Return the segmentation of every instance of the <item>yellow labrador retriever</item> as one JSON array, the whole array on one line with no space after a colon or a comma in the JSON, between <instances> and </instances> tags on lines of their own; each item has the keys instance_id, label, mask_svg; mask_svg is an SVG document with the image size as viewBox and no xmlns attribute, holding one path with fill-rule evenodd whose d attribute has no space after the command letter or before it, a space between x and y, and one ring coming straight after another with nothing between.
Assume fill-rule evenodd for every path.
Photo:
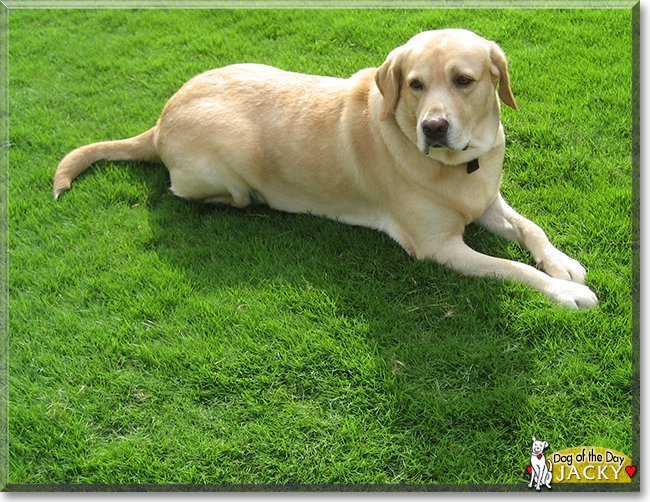
<instances>
[{"instance_id":1,"label":"yellow labrador retriever","mask_svg":"<svg viewBox=\"0 0 650 502\"><path fill-rule=\"evenodd\" d=\"M584 284L585 268L555 248L539 227L514 211L499 194L505 142L499 115L500 100L516 110L505 57L498 45L464 29L422 32L390 53L379 69L364 69L347 80L285 72L275 68L253 64L235 65L209 71L190 80L170 99L155 127L134 138L88 145L71 152L60 162L54 178L54 197L69 189L73 179L98 159L161 161L169 168L172 191L178 196L198 201L243 207L261 201L278 210L319 214L351 224L372 227L386 232L414 257L432 259L468 275L510 278L524 282L571 309L596 307L598 297ZM463 243L464 227L472 221L527 248L543 272L531 266L478 253Z\"/></svg>"}]
</instances>

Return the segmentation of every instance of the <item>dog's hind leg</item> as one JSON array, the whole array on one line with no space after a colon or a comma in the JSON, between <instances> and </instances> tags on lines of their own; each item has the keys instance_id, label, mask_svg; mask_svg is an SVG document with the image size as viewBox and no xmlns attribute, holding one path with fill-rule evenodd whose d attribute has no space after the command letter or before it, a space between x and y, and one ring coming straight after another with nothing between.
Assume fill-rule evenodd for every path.
<instances>
[{"instance_id":1,"label":"dog's hind leg","mask_svg":"<svg viewBox=\"0 0 650 502\"><path fill-rule=\"evenodd\" d=\"M199 202L214 204L225 204L240 208L250 205L255 199L255 191L233 170L222 164L210 165L209 161L204 162L184 163L169 162L168 168L170 173L171 185L171 190L176 196Z\"/></svg>"},{"instance_id":2,"label":"dog's hind leg","mask_svg":"<svg viewBox=\"0 0 650 502\"><path fill-rule=\"evenodd\" d=\"M225 196L221 197L210 197L200 200L200 202L208 204L221 205L229 205L233 207L240 208L250 205L251 200L243 197L236 198L234 197Z\"/></svg>"},{"instance_id":3,"label":"dog's hind leg","mask_svg":"<svg viewBox=\"0 0 650 502\"><path fill-rule=\"evenodd\" d=\"M234 199L231 197L210 197L205 199L201 200L202 203L219 205L221 204L230 205L234 205Z\"/></svg>"},{"instance_id":4,"label":"dog's hind leg","mask_svg":"<svg viewBox=\"0 0 650 502\"><path fill-rule=\"evenodd\" d=\"M261 195L256 191L252 191L247 194L243 193L238 195L237 197L231 196L223 196L209 197L200 201L204 203L219 205L224 204L239 208L245 207L253 203L263 204L266 202Z\"/></svg>"}]
</instances>

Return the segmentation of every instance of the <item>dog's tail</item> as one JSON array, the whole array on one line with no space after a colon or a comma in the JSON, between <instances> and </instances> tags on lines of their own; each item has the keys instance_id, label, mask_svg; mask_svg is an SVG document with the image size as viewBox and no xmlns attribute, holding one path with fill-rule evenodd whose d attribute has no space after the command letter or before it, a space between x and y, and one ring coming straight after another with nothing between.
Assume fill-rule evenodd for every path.
<instances>
[{"instance_id":1,"label":"dog's tail","mask_svg":"<svg viewBox=\"0 0 650 502\"><path fill-rule=\"evenodd\" d=\"M122 140L94 143L74 150L64 157L58 166L54 178L53 192L55 200L63 192L69 189L73 180L95 162L102 159L113 160L129 160L153 162L160 159L155 147L156 126L145 132L132 138Z\"/></svg>"}]
</instances>

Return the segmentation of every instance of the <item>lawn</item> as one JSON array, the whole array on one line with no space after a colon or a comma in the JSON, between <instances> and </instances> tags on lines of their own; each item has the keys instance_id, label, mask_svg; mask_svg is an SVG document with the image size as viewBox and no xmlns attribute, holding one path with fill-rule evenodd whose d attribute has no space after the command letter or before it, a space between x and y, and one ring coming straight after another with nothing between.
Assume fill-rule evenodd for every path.
<instances>
[{"instance_id":1,"label":"lawn","mask_svg":"<svg viewBox=\"0 0 650 502\"><path fill-rule=\"evenodd\" d=\"M478 485L525 488L532 435L550 442L549 452L582 445L602 446L633 456L632 311L631 10L422 10L12 10L9 14L9 385L9 484L324 484L328 483ZM512 207L544 228L553 243L588 268L588 285L600 296L599 308L573 312L550 303L544 296L518 283L464 277L432 262L417 262L385 234L308 215L290 215L259 206L242 210L193 204L171 195L167 170L161 165L101 161L76 180L71 190L54 202L51 182L57 164L68 151L90 142L134 136L154 125L167 99L189 78L211 68L239 62L264 63L299 72L345 77L364 67L381 65L388 52L418 32L443 27L464 27L500 44L508 56L518 112L504 107L502 118L508 143L501 189ZM530 256L519 247L470 224L465 241L479 251L532 264Z\"/></svg>"}]
</instances>

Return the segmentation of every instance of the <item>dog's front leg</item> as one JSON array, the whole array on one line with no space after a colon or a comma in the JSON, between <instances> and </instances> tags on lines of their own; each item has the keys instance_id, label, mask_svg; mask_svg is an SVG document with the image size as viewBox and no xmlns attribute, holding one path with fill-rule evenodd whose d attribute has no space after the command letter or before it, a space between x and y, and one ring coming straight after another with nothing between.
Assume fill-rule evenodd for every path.
<instances>
[{"instance_id":1,"label":"dog's front leg","mask_svg":"<svg viewBox=\"0 0 650 502\"><path fill-rule=\"evenodd\" d=\"M538 226L515 211L504 201L500 193L497 198L488 208L483 215L476 223L497 234L510 240L518 242L531 253L539 268L543 268L551 277L584 285L586 272L580 263L564 254L552 245L543 230ZM583 288L578 294L584 298L578 306L582 308L589 308L598 304L597 296L587 288Z\"/></svg>"},{"instance_id":2,"label":"dog's front leg","mask_svg":"<svg viewBox=\"0 0 650 502\"><path fill-rule=\"evenodd\" d=\"M579 262L567 256L552 245L543 230L534 223L519 214L509 206L500 194L497 198L476 223L495 233L512 241L516 241L531 253L539 268L543 268L549 275L556 278L584 284L586 271Z\"/></svg>"},{"instance_id":3,"label":"dog's front leg","mask_svg":"<svg viewBox=\"0 0 650 502\"><path fill-rule=\"evenodd\" d=\"M530 481L528 485L528 488L532 488L533 484L535 480L535 472L534 467L531 466L531 476Z\"/></svg>"},{"instance_id":4,"label":"dog's front leg","mask_svg":"<svg viewBox=\"0 0 650 502\"><path fill-rule=\"evenodd\" d=\"M531 266L522 263L481 254L471 249L463 242L462 235L453 235L439 241L438 246L432 254L436 260L466 275L481 276L492 276L504 279L511 279L523 282L540 291L554 301L573 309L577 308L586 309L597 305L598 301L594 293L587 287L577 283L555 278L542 272Z\"/></svg>"},{"instance_id":5,"label":"dog's front leg","mask_svg":"<svg viewBox=\"0 0 650 502\"><path fill-rule=\"evenodd\" d=\"M531 480L528 486L531 489L534 483L536 490L540 490L540 481L539 483L541 473L538 465L533 464L532 466L531 473Z\"/></svg>"},{"instance_id":6,"label":"dog's front leg","mask_svg":"<svg viewBox=\"0 0 650 502\"><path fill-rule=\"evenodd\" d=\"M537 480L536 489L538 491L542 488L540 487L546 483L545 477L546 479L546 466L543 464L539 466L539 468Z\"/></svg>"}]
</instances>

